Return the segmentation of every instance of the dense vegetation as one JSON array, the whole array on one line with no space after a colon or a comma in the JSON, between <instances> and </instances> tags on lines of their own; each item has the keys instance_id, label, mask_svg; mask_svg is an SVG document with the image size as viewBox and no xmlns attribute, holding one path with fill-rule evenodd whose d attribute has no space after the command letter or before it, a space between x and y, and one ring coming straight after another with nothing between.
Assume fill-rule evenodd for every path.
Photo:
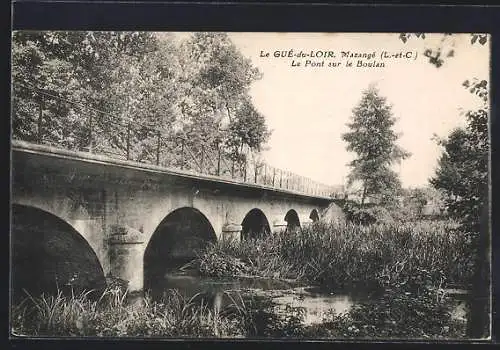
<instances>
[{"instance_id":1,"label":"dense vegetation","mask_svg":"<svg viewBox=\"0 0 500 350\"><path fill-rule=\"evenodd\" d=\"M444 138L437 137L438 143L444 149L439 159L435 175L429 180L429 184L438 192L443 204L440 211L459 223L461 232L470 238L469 248L473 257L472 264L472 298L468 332L469 337L479 338L488 334L490 305L489 298L490 272L490 205L489 188L490 146L488 120L489 114L489 100L488 81L476 78L464 80L463 86L478 97L482 104L478 109L465 111L466 121L465 127L457 128ZM408 199L408 194L402 190L398 176L390 167L392 163L409 156L396 145L397 136L391 129L395 121L387 104L385 98L379 96L377 90L372 86L365 90L358 105L353 109L348 133L344 134L343 138L347 143L347 150L355 152L357 156L350 164L351 168L348 185L355 198L345 203L344 208L348 220L365 225L381 222L393 221L401 223L407 221L404 217L405 200L401 201L401 197ZM429 62L439 68L444 64L444 58L440 58L447 35L444 35L440 46L436 49L426 49L423 55L429 58ZM416 204L417 216L421 216L423 205L429 201L424 192L414 192L412 201ZM479 43L484 46L488 41L488 36L483 34L471 34L471 44ZM405 43L411 35L402 32L400 38ZM455 53L452 47L445 59L451 59ZM420 33L414 36L425 39L425 34ZM357 181L362 185L357 188L352 186ZM378 142L372 142L373 136Z\"/></svg>"},{"instance_id":2,"label":"dense vegetation","mask_svg":"<svg viewBox=\"0 0 500 350\"><path fill-rule=\"evenodd\" d=\"M464 321L452 320L450 311L451 303L446 297L438 298L432 293L411 295L389 292L380 298L358 304L347 314L328 313L320 324L303 325L303 310L299 307L287 307L285 312L277 312L275 303L269 298L254 295L226 294L233 301L219 310L203 303L195 297L188 298L173 290L169 291L161 301L154 301L147 297L131 303L123 293L116 289L108 289L100 300L90 300L85 294L70 296L57 295L28 298L22 303L14 307L12 318L12 329L15 335L46 336L149 337L237 337L297 337L320 338L389 338L422 339L459 338L464 336Z\"/></svg>"},{"instance_id":3,"label":"dense vegetation","mask_svg":"<svg viewBox=\"0 0 500 350\"><path fill-rule=\"evenodd\" d=\"M456 286L463 287L470 283L472 258L469 238L455 231L455 224L448 222L429 222L405 226L373 225L369 227L349 224L316 225L299 233L275 235L241 242L221 242L208 246L191 265L201 274L216 276L221 279L242 276L266 277L299 280L336 293L346 290L361 289L373 293L364 301L355 305L348 314L327 314L321 324L303 325L303 312L300 308L288 307L286 312L278 312L271 297L240 292L226 292L232 302L218 309L198 295L188 299L174 290L168 290L161 300L153 300L147 296L131 302L120 288L110 288L97 300L86 295L66 296L60 293L56 296L28 297L14 308L12 318L14 332L19 334L40 335L151 336L176 337L189 336L212 337L292 336L299 337L426 337L435 338L464 336L465 322L450 319L452 303L442 292L445 287Z\"/></svg>"},{"instance_id":4,"label":"dense vegetation","mask_svg":"<svg viewBox=\"0 0 500 350\"><path fill-rule=\"evenodd\" d=\"M424 221L405 225L397 224L383 224L367 226L340 223L327 225L320 223L308 228L304 228L300 234L288 234L270 235L261 239L238 242L219 242L212 245L205 251L201 252L195 264L200 273L220 277L232 277L244 275L303 280L333 290L349 287L358 284L364 287L400 287L408 289L431 287L435 289L451 285L469 286L471 277L473 260L470 237L459 232L455 223L448 221Z\"/></svg>"},{"instance_id":5,"label":"dense vegetation","mask_svg":"<svg viewBox=\"0 0 500 350\"><path fill-rule=\"evenodd\" d=\"M189 148L191 157L198 161L203 150L219 150L230 159L243 161L248 150L258 152L268 139L269 135L264 116L256 109L249 94L250 84L261 77L261 73L238 50L226 33L196 33L184 36L144 32L41 32L19 31L13 33L12 66L13 101L12 132L13 138L77 150L89 150L123 156L136 161L166 163L176 166L184 165L188 153L181 153L181 146ZM159 149L171 151L158 153Z\"/></svg>"}]
</instances>

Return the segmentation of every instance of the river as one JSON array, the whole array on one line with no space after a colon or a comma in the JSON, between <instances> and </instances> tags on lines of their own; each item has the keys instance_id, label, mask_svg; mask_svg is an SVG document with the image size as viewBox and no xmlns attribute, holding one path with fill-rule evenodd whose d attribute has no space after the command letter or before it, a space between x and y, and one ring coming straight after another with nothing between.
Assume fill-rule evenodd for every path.
<instances>
[{"instance_id":1,"label":"river","mask_svg":"<svg viewBox=\"0 0 500 350\"><path fill-rule=\"evenodd\" d=\"M170 289L175 289L183 295L189 298L193 297L198 300L203 299L204 304L217 308L221 308L233 302L235 293L247 298L254 296L261 296L271 301L275 306L275 312L285 313L294 308L301 308L303 312L303 325L321 324L326 315L333 312L337 314L347 314L356 303L374 300L381 295L379 293L354 290L340 290L336 292L327 292L315 286L307 285L295 282L264 278L246 277L226 279L198 276L173 270L167 272L151 292L151 296L155 299L159 297ZM451 313L453 319L465 321L467 312L466 291L448 291L454 295L453 309Z\"/></svg>"}]
</instances>

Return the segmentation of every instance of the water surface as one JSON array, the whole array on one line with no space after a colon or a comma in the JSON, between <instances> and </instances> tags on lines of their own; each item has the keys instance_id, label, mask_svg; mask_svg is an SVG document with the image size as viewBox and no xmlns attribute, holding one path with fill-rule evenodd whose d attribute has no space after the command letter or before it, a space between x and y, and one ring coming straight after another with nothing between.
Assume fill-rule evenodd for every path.
<instances>
[{"instance_id":1,"label":"water surface","mask_svg":"<svg viewBox=\"0 0 500 350\"><path fill-rule=\"evenodd\" d=\"M303 285L299 283L274 279L249 277L225 279L192 275L188 272L168 271L152 292L153 298L159 298L171 289L175 289L183 295L194 300L203 300L204 304L216 308L221 308L235 302L235 292L244 298L251 298L255 296L260 296L272 301L275 305L275 312L285 314L292 308L302 308L304 317L303 324L309 325L322 323L325 317L332 313L339 314L346 314L358 303L379 300L380 294L356 290L340 290L336 292L326 291L314 286ZM466 292L449 290L448 295L458 296L454 301L454 307L451 313L453 319L466 321L467 309Z\"/></svg>"}]
</instances>

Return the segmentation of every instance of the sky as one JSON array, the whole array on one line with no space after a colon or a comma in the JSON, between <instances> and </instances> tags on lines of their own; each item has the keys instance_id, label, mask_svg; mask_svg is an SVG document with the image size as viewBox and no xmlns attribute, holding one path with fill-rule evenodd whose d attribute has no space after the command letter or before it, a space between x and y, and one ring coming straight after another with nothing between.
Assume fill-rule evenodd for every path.
<instances>
[{"instance_id":1,"label":"sky","mask_svg":"<svg viewBox=\"0 0 500 350\"><path fill-rule=\"evenodd\" d=\"M346 144L341 138L342 133L348 131L347 124L351 118L352 110L360 101L362 92L373 82L392 107L393 114L398 120L393 128L402 135L397 143L413 155L394 168L399 173L404 187L425 186L435 171L441 149L432 138L434 134L444 138L452 129L465 124L465 116L460 111L477 108L480 104L480 99L467 91L462 85L464 80L474 78L489 80L489 45L470 44L470 34L458 34L449 36L442 42L443 34L427 35L425 39L412 37L404 44L399 38L399 34L351 33L230 33L230 37L243 55L251 60L253 65L262 72L263 77L251 85L250 94L256 107L265 117L272 134L263 155L268 164L305 176L329 185L339 185L344 183L349 172L348 164L356 155L346 151ZM453 48L454 57L447 57L440 68L435 68L423 54L426 48L436 48L441 45L446 53ZM358 58L341 58L341 51L370 54L375 52L375 59L362 59L366 62L384 62L385 67L356 67ZM332 52L335 57L324 58L274 57L274 51L291 51L295 54L299 52ZM383 51L392 54L411 52L412 58L390 58L382 60L380 56ZM305 67L306 59L320 64L325 61L324 66ZM340 66L328 67L328 62L340 62ZM353 61L353 67L346 67L346 61ZM300 62L302 66L291 66Z\"/></svg>"}]
</instances>

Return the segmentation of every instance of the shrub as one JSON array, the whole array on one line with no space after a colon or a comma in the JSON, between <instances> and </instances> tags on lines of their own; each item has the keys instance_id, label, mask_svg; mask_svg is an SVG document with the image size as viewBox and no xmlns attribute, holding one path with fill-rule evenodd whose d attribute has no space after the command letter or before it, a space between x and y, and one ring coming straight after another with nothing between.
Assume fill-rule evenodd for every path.
<instances>
[{"instance_id":1,"label":"shrub","mask_svg":"<svg viewBox=\"0 0 500 350\"><path fill-rule=\"evenodd\" d=\"M192 265L203 275L214 277L234 277L250 273L250 266L241 261L241 259L231 254L231 250L225 242L221 244L211 244L209 248L200 253L199 256Z\"/></svg>"},{"instance_id":2,"label":"shrub","mask_svg":"<svg viewBox=\"0 0 500 350\"><path fill-rule=\"evenodd\" d=\"M378 219L367 209L362 207L356 203L351 201L347 201L342 205L342 209L348 222L360 225L365 225L374 224Z\"/></svg>"},{"instance_id":3,"label":"shrub","mask_svg":"<svg viewBox=\"0 0 500 350\"><path fill-rule=\"evenodd\" d=\"M348 314L340 315L333 313L325 317L322 327L323 336L346 338L365 338L369 339L378 338L393 339L397 338L406 339L410 338L419 339L459 338L465 336L465 321L453 320L451 314L451 301L441 298L437 298L435 293L425 290L418 293L411 293L390 290L379 298L374 299L354 305Z\"/></svg>"},{"instance_id":4,"label":"shrub","mask_svg":"<svg viewBox=\"0 0 500 350\"><path fill-rule=\"evenodd\" d=\"M351 201L345 201L342 205L342 209L348 222L358 225L372 225L376 223L393 224L395 223L396 214L394 208L390 207L385 207L377 205L370 204L366 204L362 206L355 202Z\"/></svg>"}]
</instances>

